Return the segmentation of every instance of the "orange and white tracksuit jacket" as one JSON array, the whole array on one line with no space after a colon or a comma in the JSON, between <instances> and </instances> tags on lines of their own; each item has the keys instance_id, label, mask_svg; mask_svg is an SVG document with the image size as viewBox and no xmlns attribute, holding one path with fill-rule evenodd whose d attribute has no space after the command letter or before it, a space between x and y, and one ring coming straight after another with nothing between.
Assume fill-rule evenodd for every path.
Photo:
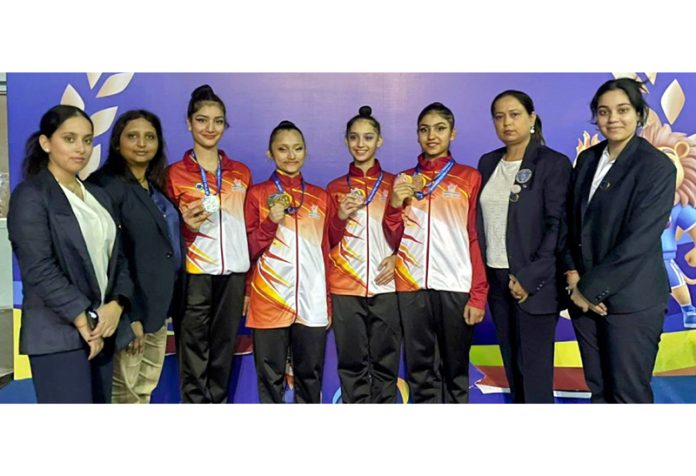
<instances>
[{"instance_id":1,"label":"orange and white tracksuit jacket","mask_svg":"<svg viewBox=\"0 0 696 476\"><path fill-rule=\"evenodd\" d=\"M401 292L416 291L422 289L470 293L469 305L484 310L488 292L488 285L476 228L476 206L482 179L478 171L471 167L455 163L438 187L429 195L420 200L413 198L406 200L404 208L387 207L383 224L385 233L392 246L399 246L396 267L396 289ZM431 181L449 161L450 156L427 161L421 154L418 159L420 170ZM415 167L402 172L409 175L415 174Z\"/></svg>"},{"instance_id":2,"label":"orange and white tracksuit jacket","mask_svg":"<svg viewBox=\"0 0 696 476\"><path fill-rule=\"evenodd\" d=\"M244 273L250 269L244 213L244 204L247 192L252 182L251 173L247 166L239 162L229 159L224 151L220 150L222 174L221 206L218 212L211 214L196 233L192 232L182 224L182 232L187 246L186 261L186 271L191 274L225 275L232 273ZM184 155L182 160L171 165L167 170L167 190L169 198L181 209L183 204L187 204L200 199L205 195L199 166L192 157L190 149ZM217 181L215 172L205 172L211 194L218 194Z\"/></svg>"},{"instance_id":3,"label":"orange and white tracksuit jacket","mask_svg":"<svg viewBox=\"0 0 696 476\"><path fill-rule=\"evenodd\" d=\"M269 217L268 197L278 192L275 182L271 179L253 186L249 191L245 206L249 251L254 263L249 285L249 304L246 320L246 327L264 329L288 327L295 323L311 327L326 327L329 322L329 308L326 289L326 262L329 250L327 227L327 216L329 201L327 193L319 187L305 183L304 198L302 198L302 176L290 177L277 170L276 173L284 190L292 195L294 206L302 206L293 214L287 214L279 224L273 223Z\"/></svg>"},{"instance_id":4,"label":"orange and white tracksuit jacket","mask_svg":"<svg viewBox=\"0 0 696 476\"><path fill-rule=\"evenodd\" d=\"M349 173L330 182L327 189L331 202L329 222L329 241L331 248L328 275L330 293L338 295L369 297L379 294L396 291L394 281L379 286L373 281L379 273L378 267L383 259L395 253L384 235L382 223L395 175L382 171L378 160L375 165L365 173L353 164L350 165ZM361 208L345 221L337 217L339 201L355 187L363 190L365 199L369 196L378 182L381 171L383 174L382 181L370 204Z\"/></svg>"}]
</instances>

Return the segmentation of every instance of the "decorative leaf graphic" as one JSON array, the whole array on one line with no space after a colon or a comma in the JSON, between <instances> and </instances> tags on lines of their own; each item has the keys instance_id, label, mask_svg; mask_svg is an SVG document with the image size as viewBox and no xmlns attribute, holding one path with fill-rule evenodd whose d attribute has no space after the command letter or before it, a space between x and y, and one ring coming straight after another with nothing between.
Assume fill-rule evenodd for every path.
<instances>
[{"instance_id":1,"label":"decorative leaf graphic","mask_svg":"<svg viewBox=\"0 0 696 476\"><path fill-rule=\"evenodd\" d=\"M77 107L84 110L84 102L79 94L73 87L71 84L68 84L66 88L60 101L60 104L65 105L69 105Z\"/></svg>"},{"instance_id":2,"label":"decorative leaf graphic","mask_svg":"<svg viewBox=\"0 0 696 476\"><path fill-rule=\"evenodd\" d=\"M675 122L681 112L686 100L683 90L679 82L675 79L664 92L661 101L661 105L667 119L672 124Z\"/></svg>"},{"instance_id":3,"label":"decorative leaf graphic","mask_svg":"<svg viewBox=\"0 0 696 476\"><path fill-rule=\"evenodd\" d=\"M116 115L118 109L117 105L113 107L101 110L90 116L94 124L94 138L102 134L108 130L111 126Z\"/></svg>"},{"instance_id":4,"label":"decorative leaf graphic","mask_svg":"<svg viewBox=\"0 0 696 476\"><path fill-rule=\"evenodd\" d=\"M645 74L652 85L655 85L657 74L656 72L651 72L653 73L643 73Z\"/></svg>"},{"instance_id":5,"label":"decorative leaf graphic","mask_svg":"<svg viewBox=\"0 0 696 476\"><path fill-rule=\"evenodd\" d=\"M102 73L87 73L88 80L90 88L91 89L93 89L96 84Z\"/></svg>"},{"instance_id":6,"label":"decorative leaf graphic","mask_svg":"<svg viewBox=\"0 0 696 476\"><path fill-rule=\"evenodd\" d=\"M629 78L638 79L638 77L637 73L633 72L618 72L616 73L612 73L615 79L627 77Z\"/></svg>"},{"instance_id":7,"label":"decorative leaf graphic","mask_svg":"<svg viewBox=\"0 0 696 476\"><path fill-rule=\"evenodd\" d=\"M96 98L106 97L120 93L128 86L133 77L134 73L119 73L111 76L106 80L97 94Z\"/></svg>"},{"instance_id":8,"label":"decorative leaf graphic","mask_svg":"<svg viewBox=\"0 0 696 476\"><path fill-rule=\"evenodd\" d=\"M100 164L101 150L101 144L99 144L94 147L91 155L85 168L80 171L79 176L81 180L85 180L90 174L98 168Z\"/></svg>"}]
</instances>

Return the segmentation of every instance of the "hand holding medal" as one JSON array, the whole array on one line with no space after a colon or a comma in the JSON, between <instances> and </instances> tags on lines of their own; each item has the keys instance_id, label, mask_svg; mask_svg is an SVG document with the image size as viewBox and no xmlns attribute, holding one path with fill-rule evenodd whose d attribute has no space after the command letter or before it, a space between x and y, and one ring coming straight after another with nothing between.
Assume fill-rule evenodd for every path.
<instances>
[{"instance_id":1,"label":"hand holding medal","mask_svg":"<svg viewBox=\"0 0 696 476\"><path fill-rule=\"evenodd\" d=\"M414 180L412 176L402 173L397 176L392 189L391 202L391 206L398 209L404 205L404 201L414 196L416 191L414 184Z\"/></svg>"},{"instance_id":2,"label":"hand holding medal","mask_svg":"<svg viewBox=\"0 0 696 476\"><path fill-rule=\"evenodd\" d=\"M183 202L180 205L180 210L182 214L182 218L187 228L193 232L198 232L202 224L207 220L210 215L210 212L206 211L203 203L205 198L202 198L187 204Z\"/></svg>"},{"instance_id":3,"label":"hand holding medal","mask_svg":"<svg viewBox=\"0 0 696 476\"><path fill-rule=\"evenodd\" d=\"M363 190L358 188L351 188L350 192L342 197L340 201L339 200L338 215L339 219L345 220L363 206L365 205L365 194Z\"/></svg>"},{"instance_id":4,"label":"hand holding medal","mask_svg":"<svg viewBox=\"0 0 696 476\"><path fill-rule=\"evenodd\" d=\"M284 217L287 209L291 206L292 202L291 196L287 192L283 191L284 192L275 193L269 196L267 200L270 212L268 217L275 223L280 223Z\"/></svg>"}]
</instances>

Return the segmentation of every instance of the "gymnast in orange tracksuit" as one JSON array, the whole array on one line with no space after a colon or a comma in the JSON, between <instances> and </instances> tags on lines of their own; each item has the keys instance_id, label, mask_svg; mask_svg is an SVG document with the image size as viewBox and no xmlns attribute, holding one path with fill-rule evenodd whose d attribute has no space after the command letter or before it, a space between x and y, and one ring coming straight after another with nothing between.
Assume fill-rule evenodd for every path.
<instances>
[{"instance_id":1,"label":"gymnast in orange tracksuit","mask_svg":"<svg viewBox=\"0 0 696 476\"><path fill-rule=\"evenodd\" d=\"M382 228L382 220L394 178L392 174L383 171L375 156L382 143L380 123L372 116L370 106L363 106L348 123L346 129L346 144L353 159L347 174L332 181L327 188L331 201L329 224L329 239L331 246L328 274L333 314L333 325L336 341L342 399L344 403L383 403L395 402L401 340L401 328L394 282L394 250L387 241Z\"/></svg>"},{"instance_id":2,"label":"gymnast in orange tracksuit","mask_svg":"<svg viewBox=\"0 0 696 476\"><path fill-rule=\"evenodd\" d=\"M282 121L271 133L267 155L276 164L276 169L268 180L254 186L249 190L245 205L245 215L250 256L255 261L250 278L250 296L246 325L253 330L254 359L257 373L259 397L262 403L280 403L284 402L285 370L289 350L291 354L295 388L294 397L296 403L320 403L326 333L329 322L329 311L326 289L326 261L328 254L327 220L328 194L320 188L305 182L300 172L306 157L304 137L299 128L289 121Z\"/></svg>"},{"instance_id":3,"label":"gymnast in orange tracksuit","mask_svg":"<svg viewBox=\"0 0 696 476\"><path fill-rule=\"evenodd\" d=\"M476 206L481 183L480 173L471 167L457 163L451 155L449 147L456 134L453 113L441 103L433 103L425 107L418 117L418 139L422 152L415 167L407 170L397 176L383 222L386 235L394 247L398 247L395 278L403 331L407 376L414 402L449 402L464 403L468 401L468 380L469 352L473 338L474 325L483 319L488 289L487 279L477 235Z\"/></svg>"}]
</instances>

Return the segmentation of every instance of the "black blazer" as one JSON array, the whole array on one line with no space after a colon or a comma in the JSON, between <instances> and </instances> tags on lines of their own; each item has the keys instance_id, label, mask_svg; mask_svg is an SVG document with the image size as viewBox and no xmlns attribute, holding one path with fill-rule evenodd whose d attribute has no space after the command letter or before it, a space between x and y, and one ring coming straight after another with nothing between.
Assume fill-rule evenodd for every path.
<instances>
[{"instance_id":1,"label":"black blazer","mask_svg":"<svg viewBox=\"0 0 696 476\"><path fill-rule=\"evenodd\" d=\"M521 188L518 201L510 201L507 218L506 244L510 273L514 275L529 294L528 299L520 305L522 309L531 314L548 314L560 311L563 307L561 297L562 281L559 276L560 268L557 261L559 229L564 218L567 189L571 174L572 167L568 157L547 147L531 141L527 147L519 170L531 170L531 178L524 184L516 182ZM478 169L482 176L481 191L487 183L506 151L504 147L483 155L479 160ZM482 255L486 260L486 237L482 210L479 203L477 218L478 222L479 242L482 248Z\"/></svg>"},{"instance_id":2,"label":"black blazer","mask_svg":"<svg viewBox=\"0 0 696 476\"><path fill-rule=\"evenodd\" d=\"M46 169L18 184L12 194L8 216L8 230L13 249L18 261L23 283L23 314L20 335L20 353L34 355L76 350L86 345L73 323L74 319L89 307L96 308L101 304L100 290L81 230L67 198L52 174ZM132 283L129 277L126 261L121 250L119 223L114 219L117 227L116 238L108 265L108 283L105 295L105 303L119 296L132 300ZM105 353L115 345L121 350L135 337L125 316L120 321L115 336L105 340ZM108 196L95 185L85 184L87 189L113 217L114 211Z\"/></svg>"},{"instance_id":3,"label":"black blazer","mask_svg":"<svg viewBox=\"0 0 696 476\"><path fill-rule=\"evenodd\" d=\"M607 142L602 142L585 151L579 156L573 172L568 201L568 240L566 258L566 269L575 269L580 273L579 290L593 304L605 303L610 313L626 313L638 311L661 304L666 306L670 290L662 256L660 236L667 224L673 204L676 184L676 169L669 158L641 137L635 136L630 140L600 184L588 205L588 197L595 172Z\"/></svg>"},{"instance_id":4,"label":"black blazer","mask_svg":"<svg viewBox=\"0 0 696 476\"><path fill-rule=\"evenodd\" d=\"M137 183L129 182L126 178L109 174L102 169L89 176L88 181L100 186L109 194L122 227L123 249L126 256L134 287L133 297L128 315L131 321L140 321L146 333L153 333L160 329L169 315L177 319L182 309L183 265L180 270L175 267L173 249L169 238L166 220L146 190ZM183 261L186 257L184 241L180 234L178 243Z\"/></svg>"}]
</instances>

